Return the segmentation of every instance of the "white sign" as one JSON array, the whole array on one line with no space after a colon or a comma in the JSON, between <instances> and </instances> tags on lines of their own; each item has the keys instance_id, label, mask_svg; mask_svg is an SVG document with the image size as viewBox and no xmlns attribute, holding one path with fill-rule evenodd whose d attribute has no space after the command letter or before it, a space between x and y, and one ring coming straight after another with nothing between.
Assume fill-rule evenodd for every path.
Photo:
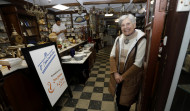
<instances>
[{"instance_id":1,"label":"white sign","mask_svg":"<svg viewBox=\"0 0 190 111\"><path fill-rule=\"evenodd\" d=\"M58 57L56 50L54 45L50 46L49 46L35 50L29 52L34 63L34 65L36 69L43 86L50 102L53 107L54 105L65 90L67 87L68 86L62 69L61 64Z\"/></svg>"}]
</instances>

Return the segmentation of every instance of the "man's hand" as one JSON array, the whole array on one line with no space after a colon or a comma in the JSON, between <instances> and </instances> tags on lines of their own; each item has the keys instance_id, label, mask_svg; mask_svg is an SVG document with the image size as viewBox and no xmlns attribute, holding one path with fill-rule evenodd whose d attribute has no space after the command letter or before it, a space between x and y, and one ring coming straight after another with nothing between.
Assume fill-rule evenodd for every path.
<instances>
[{"instance_id":1,"label":"man's hand","mask_svg":"<svg viewBox=\"0 0 190 111\"><path fill-rule=\"evenodd\" d=\"M64 31L65 30L61 30L60 33L63 33Z\"/></svg>"},{"instance_id":2,"label":"man's hand","mask_svg":"<svg viewBox=\"0 0 190 111\"><path fill-rule=\"evenodd\" d=\"M64 31L63 29L64 33L68 33L67 32L66 28Z\"/></svg>"},{"instance_id":3,"label":"man's hand","mask_svg":"<svg viewBox=\"0 0 190 111\"><path fill-rule=\"evenodd\" d=\"M66 28L65 30L62 30L58 33L66 33L67 32Z\"/></svg>"},{"instance_id":4,"label":"man's hand","mask_svg":"<svg viewBox=\"0 0 190 111\"><path fill-rule=\"evenodd\" d=\"M114 77L116 81L117 84L122 82L123 80L122 76L118 73L114 73Z\"/></svg>"}]
</instances>

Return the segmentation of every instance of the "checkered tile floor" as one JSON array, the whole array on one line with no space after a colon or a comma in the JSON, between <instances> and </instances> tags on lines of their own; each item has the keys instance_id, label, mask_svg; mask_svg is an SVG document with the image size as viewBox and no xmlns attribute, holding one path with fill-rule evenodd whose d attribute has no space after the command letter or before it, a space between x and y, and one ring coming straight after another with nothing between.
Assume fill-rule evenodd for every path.
<instances>
[{"instance_id":1,"label":"checkered tile floor","mask_svg":"<svg viewBox=\"0 0 190 111\"><path fill-rule=\"evenodd\" d=\"M61 111L117 111L115 107L116 107L115 99L112 97L108 90L108 85L110 77L110 68L109 57L111 49L111 47L106 47L98 51L96 58L96 61L92 69L91 70L90 76L87 81L85 85L79 85L71 86L71 89L73 94L73 98L66 97L62 97L61 104L63 105ZM131 111L136 111L134 110L134 106L132 106Z\"/></svg>"}]
</instances>

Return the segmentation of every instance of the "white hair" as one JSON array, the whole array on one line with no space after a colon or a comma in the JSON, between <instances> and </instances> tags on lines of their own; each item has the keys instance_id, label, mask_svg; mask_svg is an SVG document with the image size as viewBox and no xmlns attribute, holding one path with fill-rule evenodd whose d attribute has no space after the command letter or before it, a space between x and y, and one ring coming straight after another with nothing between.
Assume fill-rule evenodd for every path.
<instances>
[{"instance_id":1,"label":"white hair","mask_svg":"<svg viewBox=\"0 0 190 111\"><path fill-rule=\"evenodd\" d=\"M124 20L127 18L134 24L136 24L136 17L135 16L131 14L126 14L128 15L123 15L120 17L118 22L121 27L121 24L123 21Z\"/></svg>"}]
</instances>

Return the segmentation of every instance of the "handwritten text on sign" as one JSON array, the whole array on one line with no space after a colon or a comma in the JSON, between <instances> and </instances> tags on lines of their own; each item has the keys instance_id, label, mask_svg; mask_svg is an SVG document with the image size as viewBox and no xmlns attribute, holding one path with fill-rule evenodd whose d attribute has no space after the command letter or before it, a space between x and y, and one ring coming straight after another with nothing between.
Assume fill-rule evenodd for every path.
<instances>
[{"instance_id":1,"label":"handwritten text on sign","mask_svg":"<svg viewBox=\"0 0 190 111\"><path fill-rule=\"evenodd\" d=\"M56 55L55 51L53 51L53 48L49 53L45 52L44 54L44 58L43 59L38 66L39 68L40 66L40 69L42 72L44 74L46 70L52 61L55 57Z\"/></svg>"}]
</instances>

